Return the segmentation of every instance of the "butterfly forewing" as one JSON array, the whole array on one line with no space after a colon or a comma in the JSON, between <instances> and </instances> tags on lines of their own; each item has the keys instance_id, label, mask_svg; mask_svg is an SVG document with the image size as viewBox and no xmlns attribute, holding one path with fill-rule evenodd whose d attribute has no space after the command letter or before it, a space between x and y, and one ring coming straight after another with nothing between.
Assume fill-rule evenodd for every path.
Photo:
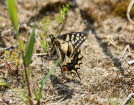
<instances>
[{"instance_id":1,"label":"butterfly forewing","mask_svg":"<svg viewBox=\"0 0 134 105\"><path fill-rule=\"evenodd\" d=\"M64 35L60 35L56 38L61 39L65 41L68 41L72 43L74 47L74 49L76 49L86 40L87 36L85 33L81 32L71 32L73 33L62 34Z\"/></svg>"}]
</instances>

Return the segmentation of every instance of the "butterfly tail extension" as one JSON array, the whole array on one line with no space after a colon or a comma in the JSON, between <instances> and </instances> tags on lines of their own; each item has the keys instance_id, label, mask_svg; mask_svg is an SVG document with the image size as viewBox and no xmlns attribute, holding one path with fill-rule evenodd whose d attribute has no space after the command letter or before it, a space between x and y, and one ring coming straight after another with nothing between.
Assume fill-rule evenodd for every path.
<instances>
[{"instance_id":1,"label":"butterfly tail extension","mask_svg":"<svg viewBox=\"0 0 134 105\"><path fill-rule=\"evenodd\" d=\"M73 73L78 75L77 76L81 79L77 71L79 68L80 70L80 65L82 64L82 60L81 62L83 56L80 54L80 50L78 49L77 49L74 54L71 58L67 56L65 56L65 58L63 62L62 63L62 71L69 73Z\"/></svg>"},{"instance_id":2,"label":"butterfly tail extension","mask_svg":"<svg viewBox=\"0 0 134 105\"><path fill-rule=\"evenodd\" d=\"M81 81L81 78L77 70L76 71L77 75Z\"/></svg>"}]
</instances>

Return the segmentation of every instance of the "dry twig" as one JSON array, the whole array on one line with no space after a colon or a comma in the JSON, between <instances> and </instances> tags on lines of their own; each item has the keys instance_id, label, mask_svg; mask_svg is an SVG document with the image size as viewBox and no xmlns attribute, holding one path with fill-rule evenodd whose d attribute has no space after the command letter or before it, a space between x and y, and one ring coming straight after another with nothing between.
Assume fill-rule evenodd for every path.
<instances>
[{"instance_id":1,"label":"dry twig","mask_svg":"<svg viewBox=\"0 0 134 105\"><path fill-rule=\"evenodd\" d=\"M134 0L131 0L131 1L128 7L127 12L127 17L129 21L133 24L134 24L134 22L130 17L130 12L132 7L134 3Z\"/></svg>"},{"instance_id":2,"label":"dry twig","mask_svg":"<svg viewBox=\"0 0 134 105\"><path fill-rule=\"evenodd\" d=\"M120 105L126 105L131 99L134 95L134 93L130 93L126 99L123 103L123 104Z\"/></svg>"},{"instance_id":3,"label":"dry twig","mask_svg":"<svg viewBox=\"0 0 134 105\"><path fill-rule=\"evenodd\" d=\"M0 51L2 51L12 49L16 48L18 45L17 44L4 48L0 49Z\"/></svg>"},{"instance_id":4,"label":"dry twig","mask_svg":"<svg viewBox=\"0 0 134 105\"><path fill-rule=\"evenodd\" d=\"M130 49L130 46L128 45L125 48L121 57L120 57L120 59L122 61L122 60L125 60L128 57L128 55L131 55L131 49ZM126 53L128 49L128 54L126 55ZM125 55L126 55L126 56Z\"/></svg>"},{"instance_id":5,"label":"dry twig","mask_svg":"<svg viewBox=\"0 0 134 105\"><path fill-rule=\"evenodd\" d=\"M134 64L134 60L129 61L127 63L131 65L132 64Z\"/></svg>"}]
</instances>

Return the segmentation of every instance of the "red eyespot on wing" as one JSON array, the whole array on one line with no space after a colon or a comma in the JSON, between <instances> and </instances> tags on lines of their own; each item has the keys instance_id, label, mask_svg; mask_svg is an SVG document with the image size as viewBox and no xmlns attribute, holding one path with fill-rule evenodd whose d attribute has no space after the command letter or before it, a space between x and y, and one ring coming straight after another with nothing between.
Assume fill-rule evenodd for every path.
<instances>
[{"instance_id":1,"label":"red eyespot on wing","mask_svg":"<svg viewBox=\"0 0 134 105\"><path fill-rule=\"evenodd\" d=\"M68 70L67 66L63 66L62 69L64 71L68 71Z\"/></svg>"}]
</instances>

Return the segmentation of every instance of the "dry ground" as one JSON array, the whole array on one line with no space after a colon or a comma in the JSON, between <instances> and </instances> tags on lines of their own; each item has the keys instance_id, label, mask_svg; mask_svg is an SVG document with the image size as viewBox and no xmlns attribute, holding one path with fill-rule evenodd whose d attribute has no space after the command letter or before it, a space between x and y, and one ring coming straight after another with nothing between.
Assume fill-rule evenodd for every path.
<instances>
[{"instance_id":1,"label":"dry ground","mask_svg":"<svg viewBox=\"0 0 134 105\"><path fill-rule=\"evenodd\" d=\"M81 0L77 0L73 2L72 7L68 13L62 33L74 32L81 31L89 31L88 38L81 47L83 58L83 63L81 69L78 71L82 80L76 77L71 79L63 78L61 75L60 69L58 66L51 76L50 79L44 87L43 92L42 105L116 105L120 105L126 98L130 93L134 92L134 66L127 63L129 61L134 59L134 26L127 21L127 19L114 15L109 9L109 5L104 3L98 3L98 0L94 1L85 0L83 3ZM19 87L18 88L25 92L26 90L25 84L21 77L18 76L16 77L6 72L8 71L6 67L2 67L0 75L8 80L12 88L0 93L0 102L4 105L23 105L22 99L19 97L19 93L14 92L13 88ZM16 40L13 38L12 33L6 32L11 30L11 24L7 14L5 4L0 3L0 19L1 24L0 27L0 48L4 48L10 46L14 44ZM32 71L33 83L35 87L38 87L38 84L43 77L47 74L49 70L54 64L53 60L47 60L41 57L33 56L33 60L31 65ZM30 22L35 13L33 13L33 9L35 5L34 1L30 3L28 0L19 1L19 11L20 23L26 23ZM55 32L56 23L53 17L58 13L45 6L50 3L40 0L39 4L41 10L38 16L41 17L36 21L40 21L45 16L51 16L53 22L50 26L51 33ZM129 43L131 50L131 55L127 56L128 52L125 55L125 59L123 60L120 59L123 53L124 49ZM37 49L41 47L37 36L36 41L35 54ZM61 3L55 3L60 0L52 0L54 5L57 5ZM29 30L25 31L27 32L22 31L22 35L28 34ZM2 66L3 62L3 58L1 58L0 63ZM112 0L115 2L117 0ZM37 34L39 31L37 29ZM4 33L8 33L7 35Z\"/></svg>"}]
</instances>

